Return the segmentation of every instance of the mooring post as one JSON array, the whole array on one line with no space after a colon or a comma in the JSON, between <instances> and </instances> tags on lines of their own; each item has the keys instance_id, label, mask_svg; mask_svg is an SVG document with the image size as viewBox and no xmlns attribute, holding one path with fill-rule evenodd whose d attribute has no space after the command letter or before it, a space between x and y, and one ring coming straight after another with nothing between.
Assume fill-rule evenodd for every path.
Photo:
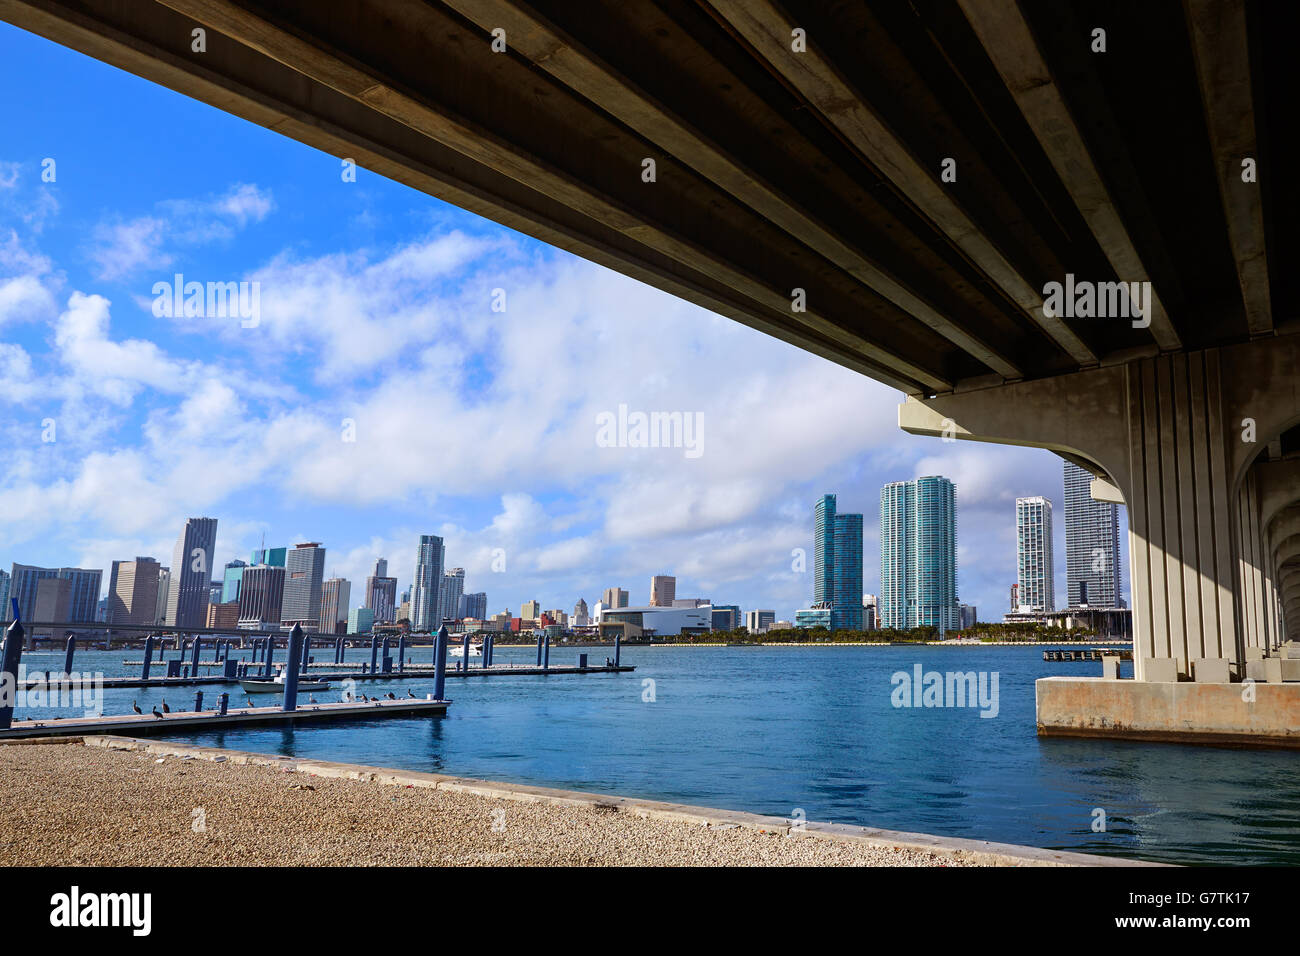
<instances>
[{"instance_id":1,"label":"mooring post","mask_svg":"<svg viewBox=\"0 0 1300 956\"><path fill-rule=\"evenodd\" d=\"M378 636L373 636L371 644L371 656L369 668L370 673L375 673L377 664L379 641Z\"/></svg>"},{"instance_id":2,"label":"mooring post","mask_svg":"<svg viewBox=\"0 0 1300 956\"><path fill-rule=\"evenodd\" d=\"M229 699L229 692L223 692L219 697L218 716L224 716L227 714Z\"/></svg>"},{"instance_id":3,"label":"mooring post","mask_svg":"<svg viewBox=\"0 0 1300 956\"><path fill-rule=\"evenodd\" d=\"M301 671L306 674L310 661L310 650L311 640L310 636L305 636L304 638L301 656Z\"/></svg>"},{"instance_id":4,"label":"mooring post","mask_svg":"<svg viewBox=\"0 0 1300 956\"><path fill-rule=\"evenodd\" d=\"M274 646L272 637L269 636L265 638L263 676L269 677L272 673L272 663Z\"/></svg>"},{"instance_id":5,"label":"mooring post","mask_svg":"<svg viewBox=\"0 0 1300 956\"><path fill-rule=\"evenodd\" d=\"M398 648L398 673L404 673L404 661L406 649L406 634L404 632L399 635Z\"/></svg>"},{"instance_id":6,"label":"mooring post","mask_svg":"<svg viewBox=\"0 0 1300 956\"><path fill-rule=\"evenodd\" d=\"M298 666L302 653L301 649L304 642L304 634L300 624L295 624L289 636L288 661L286 667L282 711L291 712L295 710L298 685Z\"/></svg>"},{"instance_id":7,"label":"mooring post","mask_svg":"<svg viewBox=\"0 0 1300 956\"><path fill-rule=\"evenodd\" d=\"M0 680L17 689L17 675L25 633L21 623L17 599L11 599L12 621L6 631L2 654L0 654ZM0 698L0 730L7 730L11 726L16 694L2 694Z\"/></svg>"},{"instance_id":8,"label":"mooring post","mask_svg":"<svg viewBox=\"0 0 1300 956\"><path fill-rule=\"evenodd\" d=\"M203 697L203 691L200 690L195 692L195 697L193 710L197 713L202 711Z\"/></svg>"},{"instance_id":9,"label":"mooring post","mask_svg":"<svg viewBox=\"0 0 1300 956\"><path fill-rule=\"evenodd\" d=\"M390 655L390 638L386 635L382 640L380 657L381 665L381 670L386 671L391 670Z\"/></svg>"},{"instance_id":10,"label":"mooring post","mask_svg":"<svg viewBox=\"0 0 1300 956\"><path fill-rule=\"evenodd\" d=\"M335 653L334 664L337 665L341 664L343 659L343 637L337 637L335 645Z\"/></svg>"},{"instance_id":11,"label":"mooring post","mask_svg":"<svg viewBox=\"0 0 1300 956\"><path fill-rule=\"evenodd\" d=\"M615 631L614 662L614 666L616 667L620 666L621 648L621 638L622 630L621 628Z\"/></svg>"},{"instance_id":12,"label":"mooring post","mask_svg":"<svg viewBox=\"0 0 1300 956\"><path fill-rule=\"evenodd\" d=\"M469 632L465 632L463 636L462 647L463 659L461 671L468 672L470 660L470 636Z\"/></svg>"},{"instance_id":13,"label":"mooring post","mask_svg":"<svg viewBox=\"0 0 1300 956\"><path fill-rule=\"evenodd\" d=\"M435 688L434 695L437 700L445 700L445 687L447 648L449 638L447 629L445 625L439 628L435 641L434 650L435 676Z\"/></svg>"},{"instance_id":14,"label":"mooring post","mask_svg":"<svg viewBox=\"0 0 1300 956\"><path fill-rule=\"evenodd\" d=\"M144 647L144 657L141 675L141 680L147 680L150 674L151 662L154 644L154 635L149 635L146 639Z\"/></svg>"},{"instance_id":15,"label":"mooring post","mask_svg":"<svg viewBox=\"0 0 1300 956\"><path fill-rule=\"evenodd\" d=\"M70 676L72 671L73 662L76 644L76 637L70 634L67 638L65 660L63 672L65 676Z\"/></svg>"},{"instance_id":16,"label":"mooring post","mask_svg":"<svg viewBox=\"0 0 1300 956\"><path fill-rule=\"evenodd\" d=\"M544 632L544 645L543 670L548 671L549 667L550 636L549 632Z\"/></svg>"},{"instance_id":17,"label":"mooring post","mask_svg":"<svg viewBox=\"0 0 1300 956\"><path fill-rule=\"evenodd\" d=\"M492 637L490 632L484 632L482 640L482 669L486 669L490 666L493 648L492 647Z\"/></svg>"},{"instance_id":18,"label":"mooring post","mask_svg":"<svg viewBox=\"0 0 1300 956\"><path fill-rule=\"evenodd\" d=\"M539 668L542 664L542 650L543 636L539 633L536 638L537 644L537 658L536 663Z\"/></svg>"},{"instance_id":19,"label":"mooring post","mask_svg":"<svg viewBox=\"0 0 1300 956\"><path fill-rule=\"evenodd\" d=\"M193 641L191 659L191 676L197 678L199 675L199 665L201 642L201 638L196 635Z\"/></svg>"}]
</instances>

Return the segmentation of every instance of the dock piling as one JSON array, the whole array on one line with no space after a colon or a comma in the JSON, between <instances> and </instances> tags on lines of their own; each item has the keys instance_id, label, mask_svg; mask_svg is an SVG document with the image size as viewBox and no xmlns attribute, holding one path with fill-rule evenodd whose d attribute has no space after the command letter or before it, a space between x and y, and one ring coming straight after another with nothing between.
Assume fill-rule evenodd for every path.
<instances>
[{"instance_id":1,"label":"dock piling","mask_svg":"<svg viewBox=\"0 0 1300 956\"><path fill-rule=\"evenodd\" d=\"M192 677L197 677L199 672L200 651L202 640L197 634L193 640L191 656L190 673Z\"/></svg>"},{"instance_id":2,"label":"dock piling","mask_svg":"<svg viewBox=\"0 0 1300 956\"><path fill-rule=\"evenodd\" d=\"M144 648L144 658L142 667L141 678L143 680L149 679L154 643L154 635L147 635Z\"/></svg>"},{"instance_id":3,"label":"dock piling","mask_svg":"<svg viewBox=\"0 0 1300 956\"><path fill-rule=\"evenodd\" d=\"M434 656L435 660L435 686L434 695L437 700L445 699L446 660L447 656L448 631L445 624L439 628L435 642Z\"/></svg>"},{"instance_id":4,"label":"dock piling","mask_svg":"<svg viewBox=\"0 0 1300 956\"><path fill-rule=\"evenodd\" d=\"M227 714L229 698L229 692L223 692L218 699L218 716L224 716Z\"/></svg>"},{"instance_id":5,"label":"dock piling","mask_svg":"<svg viewBox=\"0 0 1300 956\"><path fill-rule=\"evenodd\" d=\"M202 711L203 697L203 691L200 690L195 692L195 697L193 710L197 713Z\"/></svg>"},{"instance_id":6,"label":"dock piling","mask_svg":"<svg viewBox=\"0 0 1300 956\"><path fill-rule=\"evenodd\" d=\"M334 664L339 666L343 661L343 637L336 638L335 647L335 653Z\"/></svg>"},{"instance_id":7,"label":"dock piling","mask_svg":"<svg viewBox=\"0 0 1300 956\"><path fill-rule=\"evenodd\" d=\"M615 631L614 660L614 666L616 667L620 666L621 650L621 629Z\"/></svg>"},{"instance_id":8,"label":"dock piling","mask_svg":"<svg viewBox=\"0 0 1300 956\"><path fill-rule=\"evenodd\" d=\"M0 654L0 678L12 687L17 687L18 670L25 633L21 623L17 599L11 599L12 621L6 631L2 654ZM0 729L6 730L11 727L15 698L15 694L0 695Z\"/></svg>"},{"instance_id":9,"label":"dock piling","mask_svg":"<svg viewBox=\"0 0 1300 956\"><path fill-rule=\"evenodd\" d=\"M542 664L542 642L543 640L542 635L538 634L536 639L537 641L537 657L536 664L539 668Z\"/></svg>"},{"instance_id":10,"label":"dock piling","mask_svg":"<svg viewBox=\"0 0 1300 956\"><path fill-rule=\"evenodd\" d=\"M470 636L468 632L464 632L462 645L463 657L462 670L468 673L470 661Z\"/></svg>"},{"instance_id":11,"label":"dock piling","mask_svg":"<svg viewBox=\"0 0 1300 956\"><path fill-rule=\"evenodd\" d=\"M76 643L76 636L69 635L67 639L65 659L63 672L65 676L71 676Z\"/></svg>"},{"instance_id":12,"label":"dock piling","mask_svg":"<svg viewBox=\"0 0 1300 956\"><path fill-rule=\"evenodd\" d=\"M369 670L370 673L375 673L378 659L379 637L373 636L371 643L371 656Z\"/></svg>"},{"instance_id":13,"label":"dock piling","mask_svg":"<svg viewBox=\"0 0 1300 956\"><path fill-rule=\"evenodd\" d=\"M273 652L274 650L273 638L267 636L264 650L264 661L263 676L268 677L272 675Z\"/></svg>"},{"instance_id":14,"label":"dock piling","mask_svg":"<svg viewBox=\"0 0 1300 956\"><path fill-rule=\"evenodd\" d=\"M545 632L543 637L544 647L544 652L542 665L544 671L549 671L550 634Z\"/></svg>"},{"instance_id":15,"label":"dock piling","mask_svg":"<svg viewBox=\"0 0 1300 956\"><path fill-rule=\"evenodd\" d=\"M296 710L296 701L298 685L298 669L300 660L303 656L302 649L305 643L303 630L300 624L295 624L289 636L288 661L286 667L282 711L289 712Z\"/></svg>"},{"instance_id":16,"label":"dock piling","mask_svg":"<svg viewBox=\"0 0 1300 956\"><path fill-rule=\"evenodd\" d=\"M398 673L404 673L404 667L406 647L406 634L404 632L399 635L398 648Z\"/></svg>"}]
</instances>

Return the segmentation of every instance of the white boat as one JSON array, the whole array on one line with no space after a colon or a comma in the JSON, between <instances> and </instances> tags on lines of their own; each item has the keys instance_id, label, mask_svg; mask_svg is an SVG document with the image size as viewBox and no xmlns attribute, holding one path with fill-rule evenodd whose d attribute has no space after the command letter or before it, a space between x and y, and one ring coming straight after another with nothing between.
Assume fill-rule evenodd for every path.
<instances>
[{"instance_id":1,"label":"white boat","mask_svg":"<svg viewBox=\"0 0 1300 956\"><path fill-rule=\"evenodd\" d=\"M244 691L248 693L280 693L284 692L285 676L284 670L280 669L273 679L259 678L241 679L240 684ZM321 691L329 689L329 682L300 677L297 685L298 691Z\"/></svg>"},{"instance_id":2,"label":"white boat","mask_svg":"<svg viewBox=\"0 0 1300 956\"><path fill-rule=\"evenodd\" d=\"M452 658L464 658L464 646L462 642L449 647L448 656ZM482 650L480 645L471 644L469 649L471 658L482 656Z\"/></svg>"}]
</instances>

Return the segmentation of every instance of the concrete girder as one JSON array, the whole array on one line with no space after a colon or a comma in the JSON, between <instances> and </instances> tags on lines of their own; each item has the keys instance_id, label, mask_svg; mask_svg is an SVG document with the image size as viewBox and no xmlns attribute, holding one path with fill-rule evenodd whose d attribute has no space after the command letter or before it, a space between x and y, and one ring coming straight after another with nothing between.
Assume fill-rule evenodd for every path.
<instances>
[{"instance_id":1,"label":"concrete girder","mask_svg":"<svg viewBox=\"0 0 1300 956\"><path fill-rule=\"evenodd\" d=\"M1274 514L1266 526L1271 539L1277 544L1293 535L1300 534L1300 505L1291 505Z\"/></svg>"},{"instance_id":2,"label":"concrete girder","mask_svg":"<svg viewBox=\"0 0 1300 956\"><path fill-rule=\"evenodd\" d=\"M1015 0L957 0L963 12L1088 225L1120 281L1151 283L1150 333L1162 351L1177 351L1183 345L1162 303L1130 235L1088 149L1087 144L1041 52L1031 30Z\"/></svg>"},{"instance_id":3,"label":"concrete girder","mask_svg":"<svg viewBox=\"0 0 1300 956\"><path fill-rule=\"evenodd\" d=\"M790 48L791 22L770 0L709 0L709 5L737 31L779 75L785 78L804 98L987 275L1013 303L1083 367L1098 363L1098 356L1058 317L1046 315L1041 294L1010 262L892 130L859 90L851 89L833 65L818 53L815 45L795 54Z\"/></svg>"},{"instance_id":4,"label":"concrete girder","mask_svg":"<svg viewBox=\"0 0 1300 956\"><path fill-rule=\"evenodd\" d=\"M621 203L528 152L521 144L509 142L445 109L433 108L377 71L309 43L283 27L229 0L160 0L166 6L423 135L507 177L538 190L610 228L630 236L683 266L704 266L711 275L744 296L854 350L881 367L892 368L931 390L949 390L954 382L901 356L850 334L810 304L805 312L793 312L789 295L771 286L765 278L746 274L696 242L652 224Z\"/></svg>"},{"instance_id":5,"label":"concrete girder","mask_svg":"<svg viewBox=\"0 0 1300 956\"><path fill-rule=\"evenodd\" d=\"M1273 327L1262 200L1258 181L1242 182L1242 163L1245 158L1258 159L1245 4L1242 0L1183 0L1227 225L1248 324L1252 335L1270 334Z\"/></svg>"},{"instance_id":6,"label":"concrete girder","mask_svg":"<svg viewBox=\"0 0 1300 956\"><path fill-rule=\"evenodd\" d=\"M1261 525L1271 528L1275 520L1300 498L1300 459L1290 459L1274 462L1258 462L1252 469L1257 475L1260 499L1259 504Z\"/></svg>"},{"instance_id":7,"label":"concrete girder","mask_svg":"<svg viewBox=\"0 0 1300 956\"><path fill-rule=\"evenodd\" d=\"M755 170L745 168L705 135L646 94L631 81L534 10L515 0L442 0L447 5L488 32L497 27L505 30L513 50L674 156L683 161L907 313L972 354L1004 378L1019 379L1025 374L1015 361L987 341L944 314L920 294L894 277L831 227L815 219L777 185L764 180Z\"/></svg>"},{"instance_id":8,"label":"concrete girder","mask_svg":"<svg viewBox=\"0 0 1300 956\"><path fill-rule=\"evenodd\" d=\"M1281 541L1274 550L1273 555L1275 564L1280 571L1287 563L1300 556L1300 532L1289 536Z\"/></svg>"}]
</instances>

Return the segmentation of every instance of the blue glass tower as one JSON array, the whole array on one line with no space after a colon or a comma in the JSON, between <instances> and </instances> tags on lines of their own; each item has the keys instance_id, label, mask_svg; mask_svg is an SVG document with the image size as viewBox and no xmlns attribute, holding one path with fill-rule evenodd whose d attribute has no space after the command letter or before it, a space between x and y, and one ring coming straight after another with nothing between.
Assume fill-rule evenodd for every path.
<instances>
[{"instance_id":1,"label":"blue glass tower","mask_svg":"<svg viewBox=\"0 0 1300 956\"><path fill-rule=\"evenodd\" d=\"M816 502L814 529L815 566L814 573L814 604L831 604L830 625L832 629L860 630L863 626L862 514L838 514L836 495L824 495Z\"/></svg>"},{"instance_id":2,"label":"blue glass tower","mask_svg":"<svg viewBox=\"0 0 1300 956\"><path fill-rule=\"evenodd\" d=\"M928 476L913 481L889 483L881 491L881 567L880 622L882 627L903 629L924 626L938 627L942 632L960 628L956 580L955 488L950 480L940 476Z\"/></svg>"}]
</instances>

